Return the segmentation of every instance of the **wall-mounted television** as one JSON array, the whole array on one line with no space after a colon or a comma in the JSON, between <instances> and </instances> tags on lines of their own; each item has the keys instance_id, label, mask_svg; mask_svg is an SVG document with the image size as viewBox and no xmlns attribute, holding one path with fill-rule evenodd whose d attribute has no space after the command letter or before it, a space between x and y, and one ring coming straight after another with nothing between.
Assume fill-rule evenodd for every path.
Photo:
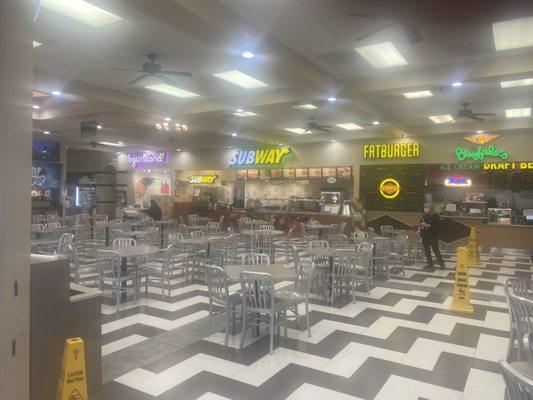
<instances>
[{"instance_id":1,"label":"wall-mounted television","mask_svg":"<svg viewBox=\"0 0 533 400\"><path fill-rule=\"evenodd\" d=\"M56 162L60 162L60 146L59 142L52 141L38 140L34 140L32 148L32 159L35 161Z\"/></svg>"}]
</instances>

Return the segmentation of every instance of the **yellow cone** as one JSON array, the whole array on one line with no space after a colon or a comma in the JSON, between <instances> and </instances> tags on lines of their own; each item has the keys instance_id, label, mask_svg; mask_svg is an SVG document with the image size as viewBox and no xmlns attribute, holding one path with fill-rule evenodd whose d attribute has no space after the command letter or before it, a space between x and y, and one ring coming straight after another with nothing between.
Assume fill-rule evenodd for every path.
<instances>
[{"instance_id":1,"label":"yellow cone","mask_svg":"<svg viewBox=\"0 0 533 400\"><path fill-rule=\"evenodd\" d=\"M84 341L80 338L74 338L72 339L67 339L65 343L62 365L59 382L57 400L88 400L85 362L84 349Z\"/></svg>"},{"instance_id":2,"label":"yellow cone","mask_svg":"<svg viewBox=\"0 0 533 400\"><path fill-rule=\"evenodd\" d=\"M476 228L472 227L470 235L468 245L467 265L480 265L479 246L477 232Z\"/></svg>"},{"instance_id":3,"label":"yellow cone","mask_svg":"<svg viewBox=\"0 0 533 400\"><path fill-rule=\"evenodd\" d=\"M473 313L473 308L470 302L469 280L467 262L467 249L464 247L459 247L457 253L457 262L455 280L453 301L450 307L450 310L460 312Z\"/></svg>"}]
</instances>

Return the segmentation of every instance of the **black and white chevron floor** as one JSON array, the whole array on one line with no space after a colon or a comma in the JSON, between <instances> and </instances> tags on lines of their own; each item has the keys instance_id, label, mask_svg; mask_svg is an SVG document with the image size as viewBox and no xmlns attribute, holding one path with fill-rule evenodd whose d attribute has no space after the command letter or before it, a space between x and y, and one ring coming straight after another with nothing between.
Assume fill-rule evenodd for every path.
<instances>
[{"instance_id":1,"label":"black and white chevron floor","mask_svg":"<svg viewBox=\"0 0 533 400\"><path fill-rule=\"evenodd\" d=\"M264 331L259 338L247 338L244 350L239 351L240 330L231 336L229 345L224 347L223 320L218 317L209 328L207 291L202 281L185 282L179 275L173 278L170 296L162 301L159 287L149 287L148 294L138 302L127 301L117 313L111 299L106 297L102 306L103 364L104 386L98 400L146 400L150 399L195 400L326 400L419 400L500 400L505 398L503 379L499 373L497 361L506 358L509 322L502 285L507 277L530 277L533 265L528 254L512 250L494 250L482 253L480 266L470 268L471 297L475 311L472 315L449 312L454 279L455 253L445 253L447 270L426 271L420 262L407 266L405 277L399 273L386 280L377 280L369 295L362 291L354 304L348 296L339 298L333 305L313 297L311 308L312 338L292 325L287 339L281 339L271 356L268 350L269 340ZM86 257L84 263L94 263L94 259Z\"/></svg>"}]
</instances>

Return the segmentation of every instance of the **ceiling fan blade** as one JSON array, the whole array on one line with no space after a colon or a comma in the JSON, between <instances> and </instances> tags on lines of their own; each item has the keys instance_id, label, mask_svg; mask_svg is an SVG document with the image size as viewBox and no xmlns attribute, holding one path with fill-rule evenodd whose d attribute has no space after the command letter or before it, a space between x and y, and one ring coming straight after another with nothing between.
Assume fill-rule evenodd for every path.
<instances>
[{"instance_id":1,"label":"ceiling fan blade","mask_svg":"<svg viewBox=\"0 0 533 400\"><path fill-rule=\"evenodd\" d=\"M397 24L394 22L391 23L389 23L383 26L373 30L354 39L354 41L361 41L373 35L378 33L395 25Z\"/></svg>"},{"instance_id":2,"label":"ceiling fan blade","mask_svg":"<svg viewBox=\"0 0 533 400\"><path fill-rule=\"evenodd\" d=\"M133 84L138 82L150 76L149 74L143 74L128 82L128 84Z\"/></svg>"},{"instance_id":3,"label":"ceiling fan blade","mask_svg":"<svg viewBox=\"0 0 533 400\"><path fill-rule=\"evenodd\" d=\"M329 133L330 131L329 129L319 126L314 129L316 129L323 132Z\"/></svg>"},{"instance_id":4,"label":"ceiling fan blade","mask_svg":"<svg viewBox=\"0 0 533 400\"><path fill-rule=\"evenodd\" d=\"M318 125L315 127L320 128L324 128L328 129L333 127L330 125Z\"/></svg>"},{"instance_id":5,"label":"ceiling fan blade","mask_svg":"<svg viewBox=\"0 0 533 400\"><path fill-rule=\"evenodd\" d=\"M474 113L471 115L478 116L495 116L498 114L492 113Z\"/></svg>"},{"instance_id":6,"label":"ceiling fan blade","mask_svg":"<svg viewBox=\"0 0 533 400\"><path fill-rule=\"evenodd\" d=\"M143 70L133 69L114 68L109 68L109 70L121 71L130 72L140 72L140 73L144 72Z\"/></svg>"},{"instance_id":7,"label":"ceiling fan blade","mask_svg":"<svg viewBox=\"0 0 533 400\"><path fill-rule=\"evenodd\" d=\"M472 114L468 116L468 118L478 121L484 121L484 118L479 117L473 114Z\"/></svg>"},{"instance_id":8,"label":"ceiling fan blade","mask_svg":"<svg viewBox=\"0 0 533 400\"><path fill-rule=\"evenodd\" d=\"M190 77L194 76L191 74L193 73L182 71L171 71L164 70L160 71L161 74L177 76Z\"/></svg>"},{"instance_id":9,"label":"ceiling fan blade","mask_svg":"<svg viewBox=\"0 0 533 400\"><path fill-rule=\"evenodd\" d=\"M178 84L164 75L157 73L155 76L165 83L172 86L178 87Z\"/></svg>"}]
</instances>

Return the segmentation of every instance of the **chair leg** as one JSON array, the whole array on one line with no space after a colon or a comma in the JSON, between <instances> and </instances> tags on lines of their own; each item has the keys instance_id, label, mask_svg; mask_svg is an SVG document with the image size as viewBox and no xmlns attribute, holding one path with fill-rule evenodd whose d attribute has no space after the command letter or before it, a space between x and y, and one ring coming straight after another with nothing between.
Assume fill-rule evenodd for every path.
<instances>
[{"instance_id":1,"label":"chair leg","mask_svg":"<svg viewBox=\"0 0 533 400\"><path fill-rule=\"evenodd\" d=\"M226 321L225 340L225 345L227 346L228 344L230 327L231 323L231 307L228 307L226 313Z\"/></svg>"},{"instance_id":2,"label":"chair leg","mask_svg":"<svg viewBox=\"0 0 533 400\"><path fill-rule=\"evenodd\" d=\"M270 350L269 354L271 354L273 353L273 349L274 331L274 321L275 317L274 314L271 314L270 317ZM279 334L278 337L279 339Z\"/></svg>"},{"instance_id":3,"label":"chair leg","mask_svg":"<svg viewBox=\"0 0 533 400\"><path fill-rule=\"evenodd\" d=\"M514 327L511 326L510 333L508 349L506 360L507 362L511 362L512 354L514 346L515 338L515 331Z\"/></svg>"},{"instance_id":4,"label":"chair leg","mask_svg":"<svg viewBox=\"0 0 533 400\"><path fill-rule=\"evenodd\" d=\"M284 329L284 336L286 340L288 336L287 319L287 311L286 307L283 311L284 315L284 323L283 321Z\"/></svg>"},{"instance_id":5,"label":"chair leg","mask_svg":"<svg viewBox=\"0 0 533 400\"><path fill-rule=\"evenodd\" d=\"M300 328L299 313L298 309L298 305L297 303L294 310L295 318L298 331Z\"/></svg>"},{"instance_id":6,"label":"chair leg","mask_svg":"<svg viewBox=\"0 0 533 400\"><path fill-rule=\"evenodd\" d=\"M243 308L242 321L241 336L240 345L240 349L242 349L244 344L245 335L247 320L247 313L244 307Z\"/></svg>"},{"instance_id":7,"label":"chair leg","mask_svg":"<svg viewBox=\"0 0 533 400\"><path fill-rule=\"evenodd\" d=\"M311 337L310 323L309 312L309 306L308 301L306 298L305 304L306 320L308 333L308 337Z\"/></svg>"}]
</instances>

